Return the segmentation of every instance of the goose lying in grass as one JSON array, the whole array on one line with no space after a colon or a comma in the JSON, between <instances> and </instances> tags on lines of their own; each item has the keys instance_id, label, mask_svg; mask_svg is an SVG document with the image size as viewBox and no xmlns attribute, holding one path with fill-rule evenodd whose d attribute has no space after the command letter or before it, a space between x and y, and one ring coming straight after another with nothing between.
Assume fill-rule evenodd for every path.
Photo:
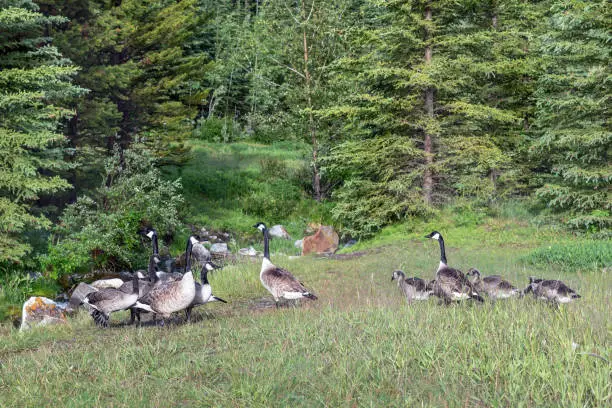
<instances>
[{"instance_id":1,"label":"goose lying in grass","mask_svg":"<svg viewBox=\"0 0 612 408\"><path fill-rule=\"evenodd\" d=\"M169 317L171 313L186 309L193 301L195 297L195 283L191 267L191 253L193 244L198 241L192 235L188 240L186 251L186 261L185 272L181 280L177 281L163 283L155 287L136 302L137 308L158 314L164 317Z\"/></svg>"},{"instance_id":2,"label":"goose lying in grass","mask_svg":"<svg viewBox=\"0 0 612 408\"><path fill-rule=\"evenodd\" d=\"M402 270L397 270L392 273L391 281L396 280L399 288L400 288L406 297L409 304L414 300L427 300L432 293L433 295L433 281L429 282L417 277L407 278Z\"/></svg>"},{"instance_id":3,"label":"goose lying in grass","mask_svg":"<svg viewBox=\"0 0 612 408\"><path fill-rule=\"evenodd\" d=\"M480 293L485 293L492 299L505 299L522 295L522 291L518 289L499 275L492 275L482 278L479 270L475 268L470 268L468 271L467 276L472 283L476 291Z\"/></svg>"},{"instance_id":4,"label":"goose lying in grass","mask_svg":"<svg viewBox=\"0 0 612 408\"><path fill-rule=\"evenodd\" d=\"M195 283L195 295L194 299L188 308L185 309L187 321L190 321L191 312L194 307L215 301L219 301L226 304L228 302L212 294L212 289L207 277L208 273L215 269L219 269L220 267L210 262L206 262L202 267L200 275L201 279L201 283Z\"/></svg>"},{"instance_id":5,"label":"goose lying in grass","mask_svg":"<svg viewBox=\"0 0 612 408\"><path fill-rule=\"evenodd\" d=\"M139 280L137 274L134 273L132 291L129 293L113 288L108 288L93 292L85 296L83 303L91 308L91 314L97 324L102 327L109 327L110 314L113 312L127 309L136 304L139 294Z\"/></svg>"},{"instance_id":6,"label":"goose lying in grass","mask_svg":"<svg viewBox=\"0 0 612 408\"><path fill-rule=\"evenodd\" d=\"M317 297L305 288L302 283L291 274L288 270L278 267L271 263L269 249L269 240L268 229L264 223L260 222L253 226L258 229L263 233L264 241L264 254L260 274L260 279L263 285L272 295L278 308L278 303L281 298L289 300L307 298L315 301Z\"/></svg>"},{"instance_id":7,"label":"goose lying in grass","mask_svg":"<svg viewBox=\"0 0 612 408\"><path fill-rule=\"evenodd\" d=\"M425 237L436 240L439 242L441 256L439 265L436 274L436 278L433 287L433 294L443 299L446 304L450 304L453 301L459 301L467 299L474 299L480 302L484 302L484 300L477 292L471 283L461 271L457 269L451 268L447 265L444 242L442 235L438 231L434 231Z\"/></svg>"},{"instance_id":8,"label":"goose lying in grass","mask_svg":"<svg viewBox=\"0 0 612 408\"><path fill-rule=\"evenodd\" d=\"M559 280L546 280L539 278L529 277L529 284L523 291L524 294L532 292L536 298L557 304L569 303L581 297L581 296L563 282Z\"/></svg>"}]
</instances>

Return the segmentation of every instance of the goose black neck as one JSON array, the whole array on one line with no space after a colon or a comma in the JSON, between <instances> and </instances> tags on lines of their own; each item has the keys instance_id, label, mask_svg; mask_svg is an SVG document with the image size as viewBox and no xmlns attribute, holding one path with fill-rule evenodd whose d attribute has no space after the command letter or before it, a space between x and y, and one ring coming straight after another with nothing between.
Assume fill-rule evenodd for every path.
<instances>
[{"instance_id":1,"label":"goose black neck","mask_svg":"<svg viewBox=\"0 0 612 408\"><path fill-rule=\"evenodd\" d=\"M206 266L203 266L201 272L200 276L201 278L201 283L202 285L209 284L207 277L208 270L207 270Z\"/></svg>"},{"instance_id":2,"label":"goose black neck","mask_svg":"<svg viewBox=\"0 0 612 408\"><path fill-rule=\"evenodd\" d=\"M447 264L447 260L445 252L444 240L440 234L438 241L439 241L440 250L441 254L440 261L446 265Z\"/></svg>"},{"instance_id":3,"label":"goose black neck","mask_svg":"<svg viewBox=\"0 0 612 408\"><path fill-rule=\"evenodd\" d=\"M269 248L269 239L268 230L266 227L263 231L264 241L264 258L270 259Z\"/></svg>"},{"instance_id":4,"label":"goose black neck","mask_svg":"<svg viewBox=\"0 0 612 408\"><path fill-rule=\"evenodd\" d=\"M157 280L156 269L157 266L156 261L156 255L151 255L149 259L148 271L148 275L149 281L153 282Z\"/></svg>"},{"instance_id":5,"label":"goose black neck","mask_svg":"<svg viewBox=\"0 0 612 408\"><path fill-rule=\"evenodd\" d=\"M133 278L133 293L139 293L139 283L138 274L136 273L134 273Z\"/></svg>"},{"instance_id":6,"label":"goose black neck","mask_svg":"<svg viewBox=\"0 0 612 408\"><path fill-rule=\"evenodd\" d=\"M159 254L158 239L156 232L155 234L154 232L152 239L153 253L154 255L158 255Z\"/></svg>"},{"instance_id":7,"label":"goose black neck","mask_svg":"<svg viewBox=\"0 0 612 408\"><path fill-rule=\"evenodd\" d=\"M192 249L193 245L191 241L191 236L188 240L185 255L186 255L185 264L185 270L184 272L186 273L191 270L191 259Z\"/></svg>"}]
</instances>

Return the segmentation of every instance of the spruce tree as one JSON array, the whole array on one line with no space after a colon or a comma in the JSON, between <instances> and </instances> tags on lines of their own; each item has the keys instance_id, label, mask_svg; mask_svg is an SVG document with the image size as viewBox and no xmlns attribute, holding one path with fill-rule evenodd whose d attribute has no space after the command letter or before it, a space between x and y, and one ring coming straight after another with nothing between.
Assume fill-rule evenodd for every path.
<instances>
[{"instance_id":1,"label":"spruce tree","mask_svg":"<svg viewBox=\"0 0 612 408\"><path fill-rule=\"evenodd\" d=\"M538 80L537 101L537 125L541 135L533 145L534 153L539 157L548 173L545 184L535 194L554 210L564 213L566 222L577 228L605 229L612 227L612 196L611 192L612 174L612 134L609 127L610 109L610 51L612 14L609 1L556 1L551 8L550 29L542 38L542 51L547 61L546 74Z\"/></svg>"},{"instance_id":2,"label":"spruce tree","mask_svg":"<svg viewBox=\"0 0 612 408\"><path fill-rule=\"evenodd\" d=\"M54 193L69 188L70 184L56 173L65 167L62 148L65 139L60 125L75 113L68 107L75 97L84 93L84 89L74 85L71 80L78 70L50 44L51 40L47 34L51 26L63 23L67 20L62 17L43 15L36 4L28 0L1 0L0 5L0 261L18 262L31 248L21 235L27 229L48 228L51 222L33 205L42 195Z\"/></svg>"}]
</instances>

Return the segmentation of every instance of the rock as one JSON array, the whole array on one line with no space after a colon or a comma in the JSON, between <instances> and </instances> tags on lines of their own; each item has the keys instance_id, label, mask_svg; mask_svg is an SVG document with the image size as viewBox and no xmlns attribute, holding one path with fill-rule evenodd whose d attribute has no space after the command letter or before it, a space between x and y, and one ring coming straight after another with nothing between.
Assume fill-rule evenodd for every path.
<instances>
[{"instance_id":1,"label":"rock","mask_svg":"<svg viewBox=\"0 0 612 408\"><path fill-rule=\"evenodd\" d=\"M20 331L24 331L37 326L44 326L52 324L61 324L66 323L65 310L61 308L53 301L44 297L30 297L24 304L22 310L22 315Z\"/></svg>"},{"instance_id":2,"label":"rock","mask_svg":"<svg viewBox=\"0 0 612 408\"><path fill-rule=\"evenodd\" d=\"M215 235L211 235L208 237L210 241L214 241L217 240L217 236Z\"/></svg>"},{"instance_id":3,"label":"rock","mask_svg":"<svg viewBox=\"0 0 612 408\"><path fill-rule=\"evenodd\" d=\"M278 238L290 240L291 238L287 231L286 230L282 225L275 225L269 229L268 232L269 236L274 238Z\"/></svg>"},{"instance_id":4,"label":"rock","mask_svg":"<svg viewBox=\"0 0 612 408\"><path fill-rule=\"evenodd\" d=\"M68 310L74 310L82 303L85 296L90 293L98 291L95 287L86 283L82 282L77 285L77 286L72 293L69 302Z\"/></svg>"},{"instance_id":5,"label":"rock","mask_svg":"<svg viewBox=\"0 0 612 408\"><path fill-rule=\"evenodd\" d=\"M91 283L91 287L92 286L99 290L99 289L110 288L114 288L116 289L120 287L124 282L122 279L118 278L110 278L112 279L107 279L97 280Z\"/></svg>"},{"instance_id":6,"label":"rock","mask_svg":"<svg viewBox=\"0 0 612 408\"><path fill-rule=\"evenodd\" d=\"M196 244L194 244L192 248L192 256L201 264L203 264L211 259L211 253L212 249L211 247L211 251L210 251L200 243Z\"/></svg>"},{"instance_id":7,"label":"rock","mask_svg":"<svg viewBox=\"0 0 612 408\"><path fill-rule=\"evenodd\" d=\"M356 240L352 239L350 240L342 246L344 247L342 248L347 248L352 246L356 244L357 242Z\"/></svg>"},{"instance_id":8,"label":"rock","mask_svg":"<svg viewBox=\"0 0 612 408\"><path fill-rule=\"evenodd\" d=\"M299 249L303 249L303 241L305 240L301 239L300 240L296 240L294 244L295 248Z\"/></svg>"},{"instance_id":9,"label":"rock","mask_svg":"<svg viewBox=\"0 0 612 408\"><path fill-rule=\"evenodd\" d=\"M206 247L210 247L212 245L211 241L207 240L205 241L203 241L200 243Z\"/></svg>"},{"instance_id":10,"label":"rock","mask_svg":"<svg viewBox=\"0 0 612 408\"><path fill-rule=\"evenodd\" d=\"M304 238L303 242L302 255L313 254L311 253L320 254L331 254L337 250L339 242L339 237L338 235L331 226L321 226L315 234Z\"/></svg>"},{"instance_id":11,"label":"rock","mask_svg":"<svg viewBox=\"0 0 612 408\"><path fill-rule=\"evenodd\" d=\"M226 240L230 238L230 234L228 233L223 233L221 234Z\"/></svg>"},{"instance_id":12,"label":"rock","mask_svg":"<svg viewBox=\"0 0 612 408\"><path fill-rule=\"evenodd\" d=\"M253 257L258 256L259 252L256 250L251 246L252 247L246 248L241 248L238 252L238 254L244 256L248 256Z\"/></svg>"},{"instance_id":13,"label":"rock","mask_svg":"<svg viewBox=\"0 0 612 408\"><path fill-rule=\"evenodd\" d=\"M28 277L32 280L37 280L43 277L43 276L41 272L28 272Z\"/></svg>"},{"instance_id":14,"label":"rock","mask_svg":"<svg viewBox=\"0 0 612 408\"><path fill-rule=\"evenodd\" d=\"M226 243L216 243L211 246L210 253L212 254L225 256L230 254L230 252Z\"/></svg>"},{"instance_id":15,"label":"rock","mask_svg":"<svg viewBox=\"0 0 612 408\"><path fill-rule=\"evenodd\" d=\"M320 223L316 223L312 222L308 224L306 228L305 233L310 234L312 234L319 230L319 229L321 226L321 224Z\"/></svg>"}]
</instances>

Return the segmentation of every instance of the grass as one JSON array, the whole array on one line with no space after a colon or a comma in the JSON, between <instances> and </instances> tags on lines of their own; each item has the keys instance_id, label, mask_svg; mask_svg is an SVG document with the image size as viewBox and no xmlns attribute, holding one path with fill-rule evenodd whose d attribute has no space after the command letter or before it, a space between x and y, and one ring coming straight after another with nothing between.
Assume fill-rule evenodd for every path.
<instances>
[{"instance_id":1,"label":"grass","mask_svg":"<svg viewBox=\"0 0 612 408\"><path fill-rule=\"evenodd\" d=\"M275 263L288 268L318 294L320 300L278 310L270 307L270 297L258 281L259 263L245 262L227 266L210 277L215 294L232 302L226 305L214 304L196 309L199 319L190 325L181 322L164 327L121 327L126 314L113 315L114 327L108 330L95 329L89 317L82 312L65 326L34 330L20 334L7 326L0 326L0 407L54 405L61 400L65 406L245 406L252 407L319 406L399 406L607 407L612 397L611 308L612 279L603 268L591 266L559 268L558 264L526 264L522 259L551 239L580 245L585 240L554 231L536 229L512 220L495 219L478 226L438 228L445 236L450 264L463 269L476 265L485 274L500 273L520 287L525 285L530 275L562 279L583 296L578 302L555 309L530 298L478 305L467 303L444 307L434 300L408 305L390 278L391 271L401 266L409 276L432 276L439 257L436 243L419 237L431 231L428 224L419 231L403 225L404 232L387 230L387 235L403 238L392 240L383 237L368 247L360 243L362 256L346 254L344 259L289 258L273 255ZM273 254L283 248L273 241Z\"/></svg>"}]
</instances>

